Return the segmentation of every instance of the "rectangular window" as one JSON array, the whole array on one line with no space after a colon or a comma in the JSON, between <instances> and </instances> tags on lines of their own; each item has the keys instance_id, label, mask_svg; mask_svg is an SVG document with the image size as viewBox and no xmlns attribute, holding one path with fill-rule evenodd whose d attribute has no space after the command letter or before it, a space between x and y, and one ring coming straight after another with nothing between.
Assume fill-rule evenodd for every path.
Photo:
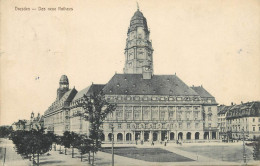
<instances>
[{"instance_id":1,"label":"rectangular window","mask_svg":"<svg viewBox=\"0 0 260 166\"><path fill-rule=\"evenodd\" d=\"M181 130L182 126L182 123L179 123L179 127Z\"/></svg>"},{"instance_id":2,"label":"rectangular window","mask_svg":"<svg viewBox=\"0 0 260 166\"><path fill-rule=\"evenodd\" d=\"M143 119L145 120L149 120L151 116L150 113L150 107L145 106L144 108L143 106Z\"/></svg>"},{"instance_id":3,"label":"rectangular window","mask_svg":"<svg viewBox=\"0 0 260 166\"><path fill-rule=\"evenodd\" d=\"M255 122L255 118L253 118L253 122Z\"/></svg>"},{"instance_id":4,"label":"rectangular window","mask_svg":"<svg viewBox=\"0 0 260 166\"><path fill-rule=\"evenodd\" d=\"M196 123L195 126L196 129L199 128L199 123Z\"/></svg>"},{"instance_id":5,"label":"rectangular window","mask_svg":"<svg viewBox=\"0 0 260 166\"><path fill-rule=\"evenodd\" d=\"M134 108L134 119L137 120L141 120L141 107L137 106L132 108Z\"/></svg>"},{"instance_id":6,"label":"rectangular window","mask_svg":"<svg viewBox=\"0 0 260 166\"><path fill-rule=\"evenodd\" d=\"M127 129L130 129L130 124L127 124Z\"/></svg>"},{"instance_id":7,"label":"rectangular window","mask_svg":"<svg viewBox=\"0 0 260 166\"><path fill-rule=\"evenodd\" d=\"M121 124L119 122L118 127L118 129L121 129Z\"/></svg>"},{"instance_id":8,"label":"rectangular window","mask_svg":"<svg viewBox=\"0 0 260 166\"><path fill-rule=\"evenodd\" d=\"M169 111L169 118L173 118L174 114L174 111Z\"/></svg>"},{"instance_id":9,"label":"rectangular window","mask_svg":"<svg viewBox=\"0 0 260 166\"><path fill-rule=\"evenodd\" d=\"M158 111L158 107L151 107L152 111L152 120L158 120L159 118Z\"/></svg>"},{"instance_id":10,"label":"rectangular window","mask_svg":"<svg viewBox=\"0 0 260 166\"><path fill-rule=\"evenodd\" d=\"M180 111L178 111L177 114L177 120L181 120L182 116L182 112Z\"/></svg>"},{"instance_id":11,"label":"rectangular window","mask_svg":"<svg viewBox=\"0 0 260 166\"><path fill-rule=\"evenodd\" d=\"M191 127L189 122L188 124L187 122L187 128L189 129Z\"/></svg>"},{"instance_id":12,"label":"rectangular window","mask_svg":"<svg viewBox=\"0 0 260 166\"><path fill-rule=\"evenodd\" d=\"M255 131L255 127L253 127L253 131Z\"/></svg>"},{"instance_id":13,"label":"rectangular window","mask_svg":"<svg viewBox=\"0 0 260 166\"><path fill-rule=\"evenodd\" d=\"M161 111L160 114L160 120L165 120L165 111Z\"/></svg>"},{"instance_id":14,"label":"rectangular window","mask_svg":"<svg viewBox=\"0 0 260 166\"><path fill-rule=\"evenodd\" d=\"M126 106L125 109L125 119L127 120L131 120L132 118L132 107L128 106Z\"/></svg>"},{"instance_id":15,"label":"rectangular window","mask_svg":"<svg viewBox=\"0 0 260 166\"><path fill-rule=\"evenodd\" d=\"M186 112L186 119L189 120L190 118L190 112L188 112L190 111Z\"/></svg>"}]
</instances>

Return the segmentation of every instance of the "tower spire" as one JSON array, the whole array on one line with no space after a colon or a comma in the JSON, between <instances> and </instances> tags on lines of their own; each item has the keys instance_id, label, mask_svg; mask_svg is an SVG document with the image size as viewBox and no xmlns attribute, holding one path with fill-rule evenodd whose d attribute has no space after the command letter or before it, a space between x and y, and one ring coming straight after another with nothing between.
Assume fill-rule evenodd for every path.
<instances>
[{"instance_id":1,"label":"tower spire","mask_svg":"<svg viewBox=\"0 0 260 166\"><path fill-rule=\"evenodd\" d=\"M136 0L137 5L137 9L139 12L139 5L137 1Z\"/></svg>"}]
</instances>

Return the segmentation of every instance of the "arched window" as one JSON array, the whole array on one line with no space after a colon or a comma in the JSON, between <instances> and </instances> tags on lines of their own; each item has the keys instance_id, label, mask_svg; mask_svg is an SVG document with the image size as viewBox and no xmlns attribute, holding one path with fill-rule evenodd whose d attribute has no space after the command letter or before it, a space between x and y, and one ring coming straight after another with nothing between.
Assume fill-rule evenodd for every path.
<instances>
[{"instance_id":1,"label":"arched window","mask_svg":"<svg viewBox=\"0 0 260 166\"><path fill-rule=\"evenodd\" d=\"M118 133L117 136L117 141L123 141L123 134L122 133Z\"/></svg>"},{"instance_id":2,"label":"arched window","mask_svg":"<svg viewBox=\"0 0 260 166\"><path fill-rule=\"evenodd\" d=\"M131 141L132 139L132 134L131 133L127 133L126 136L126 141Z\"/></svg>"},{"instance_id":3,"label":"arched window","mask_svg":"<svg viewBox=\"0 0 260 166\"><path fill-rule=\"evenodd\" d=\"M172 131L170 134L170 140L174 140L174 135L175 135Z\"/></svg>"},{"instance_id":4,"label":"arched window","mask_svg":"<svg viewBox=\"0 0 260 166\"><path fill-rule=\"evenodd\" d=\"M186 136L186 139L189 140L191 139L191 133L189 131Z\"/></svg>"}]
</instances>

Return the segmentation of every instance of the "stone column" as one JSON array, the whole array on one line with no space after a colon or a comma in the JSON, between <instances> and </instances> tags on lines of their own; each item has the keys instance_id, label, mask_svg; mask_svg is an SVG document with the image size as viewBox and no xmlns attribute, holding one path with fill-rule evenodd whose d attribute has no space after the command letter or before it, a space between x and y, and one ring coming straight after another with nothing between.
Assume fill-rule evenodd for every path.
<instances>
[{"instance_id":1,"label":"stone column","mask_svg":"<svg viewBox=\"0 0 260 166\"><path fill-rule=\"evenodd\" d=\"M182 132L183 134L183 140L184 140L188 139L186 138L187 132Z\"/></svg>"},{"instance_id":2,"label":"stone column","mask_svg":"<svg viewBox=\"0 0 260 166\"><path fill-rule=\"evenodd\" d=\"M133 108L135 107L132 107L132 120L134 120L134 111Z\"/></svg>"},{"instance_id":3,"label":"stone column","mask_svg":"<svg viewBox=\"0 0 260 166\"><path fill-rule=\"evenodd\" d=\"M191 132L191 140L195 140L195 133Z\"/></svg>"},{"instance_id":4,"label":"stone column","mask_svg":"<svg viewBox=\"0 0 260 166\"><path fill-rule=\"evenodd\" d=\"M144 140L144 131L141 131L141 140Z\"/></svg>"},{"instance_id":5,"label":"stone column","mask_svg":"<svg viewBox=\"0 0 260 166\"><path fill-rule=\"evenodd\" d=\"M149 136L149 142L152 142L152 131L150 131Z\"/></svg>"},{"instance_id":6,"label":"stone column","mask_svg":"<svg viewBox=\"0 0 260 166\"><path fill-rule=\"evenodd\" d=\"M124 121L125 119L125 105L123 105L123 114L122 117Z\"/></svg>"},{"instance_id":7,"label":"stone column","mask_svg":"<svg viewBox=\"0 0 260 166\"><path fill-rule=\"evenodd\" d=\"M158 134L158 139L160 143L161 140L161 131L159 131Z\"/></svg>"}]
</instances>

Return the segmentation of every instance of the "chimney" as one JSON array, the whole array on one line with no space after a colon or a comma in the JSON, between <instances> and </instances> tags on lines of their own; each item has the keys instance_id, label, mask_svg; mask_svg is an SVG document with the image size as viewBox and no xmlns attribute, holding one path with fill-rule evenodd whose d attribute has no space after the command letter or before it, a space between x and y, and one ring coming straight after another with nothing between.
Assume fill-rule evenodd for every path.
<instances>
[{"instance_id":1,"label":"chimney","mask_svg":"<svg viewBox=\"0 0 260 166\"><path fill-rule=\"evenodd\" d=\"M231 103L232 107L234 103L232 101Z\"/></svg>"}]
</instances>

